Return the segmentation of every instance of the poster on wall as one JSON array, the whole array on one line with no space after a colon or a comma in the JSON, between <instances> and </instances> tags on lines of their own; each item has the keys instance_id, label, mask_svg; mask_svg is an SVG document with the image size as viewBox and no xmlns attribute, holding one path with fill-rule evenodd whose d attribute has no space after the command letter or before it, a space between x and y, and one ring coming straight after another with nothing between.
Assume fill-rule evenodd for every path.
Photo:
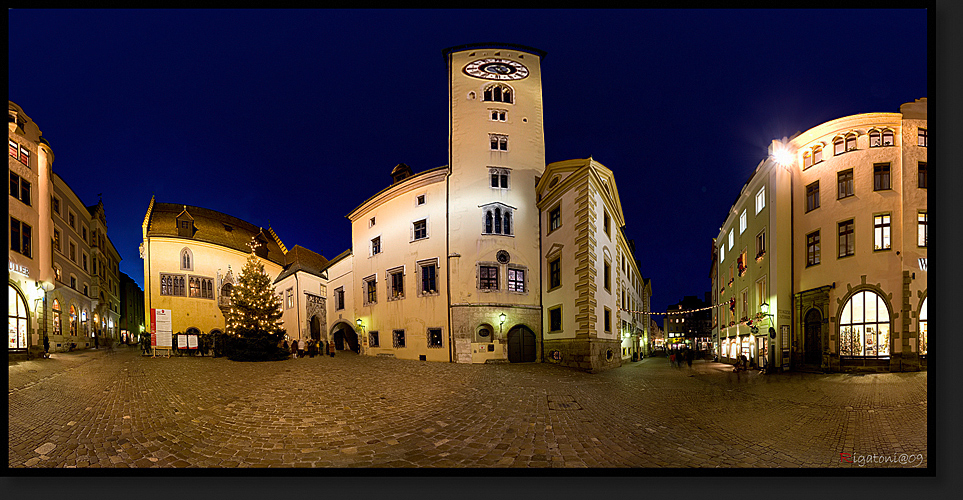
<instances>
[{"instance_id":1,"label":"poster on wall","mask_svg":"<svg viewBox=\"0 0 963 500\"><path fill-rule=\"evenodd\" d=\"M178 338L178 349L187 349L188 347L188 335L180 334L179 334L177 338Z\"/></svg>"},{"instance_id":2,"label":"poster on wall","mask_svg":"<svg viewBox=\"0 0 963 500\"><path fill-rule=\"evenodd\" d=\"M189 349L197 349L198 347L198 336L196 335L187 335L187 344Z\"/></svg>"},{"instance_id":3,"label":"poster on wall","mask_svg":"<svg viewBox=\"0 0 963 500\"><path fill-rule=\"evenodd\" d=\"M151 343L152 347L169 349L173 347L171 312L169 309L157 309L151 308Z\"/></svg>"}]
</instances>

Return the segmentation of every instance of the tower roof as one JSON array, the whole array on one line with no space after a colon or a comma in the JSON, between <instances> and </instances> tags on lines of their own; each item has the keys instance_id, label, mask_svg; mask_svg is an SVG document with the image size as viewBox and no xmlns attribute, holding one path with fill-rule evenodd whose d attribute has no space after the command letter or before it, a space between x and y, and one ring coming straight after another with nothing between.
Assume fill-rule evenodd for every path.
<instances>
[{"instance_id":1,"label":"tower roof","mask_svg":"<svg viewBox=\"0 0 963 500\"><path fill-rule=\"evenodd\" d=\"M484 43L473 43L454 46L446 48L442 50L442 55L446 60L450 53L474 49L483 49L487 48L494 49L508 49L521 51L536 55L541 59L545 58L547 54L545 51L531 47L523 45L499 42L488 42Z\"/></svg>"}]
</instances>

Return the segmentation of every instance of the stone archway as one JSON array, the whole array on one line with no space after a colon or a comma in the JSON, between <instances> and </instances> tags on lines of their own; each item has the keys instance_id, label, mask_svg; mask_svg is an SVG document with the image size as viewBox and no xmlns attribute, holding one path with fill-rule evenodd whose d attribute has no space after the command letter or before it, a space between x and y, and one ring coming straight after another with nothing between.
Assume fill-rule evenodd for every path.
<instances>
[{"instance_id":1,"label":"stone archway","mask_svg":"<svg viewBox=\"0 0 963 500\"><path fill-rule=\"evenodd\" d=\"M335 349L341 351L348 350L359 353L360 349L359 339L357 334L348 322L338 322L332 330L331 341L335 345Z\"/></svg>"}]
</instances>

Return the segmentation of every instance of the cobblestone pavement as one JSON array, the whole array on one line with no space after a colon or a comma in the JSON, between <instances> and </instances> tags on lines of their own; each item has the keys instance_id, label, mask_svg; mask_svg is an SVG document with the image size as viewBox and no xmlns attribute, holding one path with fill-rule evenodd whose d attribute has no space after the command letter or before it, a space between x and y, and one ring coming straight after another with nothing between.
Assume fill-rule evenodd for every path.
<instances>
[{"instance_id":1,"label":"cobblestone pavement","mask_svg":"<svg viewBox=\"0 0 963 500\"><path fill-rule=\"evenodd\" d=\"M123 346L112 353L92 350L54 355L51 359L9 363L9 467L161 467L434 467L471 468L642 467L646 468L849 467L927 467L927 372L861 375L829 374L733 375L725 364L696 361L692 368L672 368L664 358L651 358L595 375L547 364L468 365L401 360L350 354L262 363L240 363L221 358L149 358Z\"/></svg>"}]
</instances>

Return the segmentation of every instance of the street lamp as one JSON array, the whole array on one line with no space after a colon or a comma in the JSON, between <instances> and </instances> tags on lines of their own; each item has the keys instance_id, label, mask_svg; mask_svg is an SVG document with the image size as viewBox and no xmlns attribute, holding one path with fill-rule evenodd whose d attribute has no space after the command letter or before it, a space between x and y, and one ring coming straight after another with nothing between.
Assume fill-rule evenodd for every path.
<instances>
[{"instance_id":1,"label":"street lamp","mask_svg":"<svg viewBox=\"0 0 963 500\"><path fill-rule=\"evenodd\" d=\"M769 351L768 356L766 356L769 366L769 367L773 367L775 362L775 350L772 345L772 343L775 339L776 335L773 319L773 315L769 313L769 305L766 301L759 305L763 315L768 317L769 321L769 341L768 339ZM767 366L766 372L770 371Z\"/></svg>"},{"instance_id":2,"label":"street lamp","mask_svg":"<svg viewBox=\"0 0 963 500\"><path fill-rule=\"evenodd\" d=\"M502 327L507 318L507 317L505 313L501 313L499 316L500 324L500 336L501 338L502 331Z\"/></svg>"}]
</instances>

